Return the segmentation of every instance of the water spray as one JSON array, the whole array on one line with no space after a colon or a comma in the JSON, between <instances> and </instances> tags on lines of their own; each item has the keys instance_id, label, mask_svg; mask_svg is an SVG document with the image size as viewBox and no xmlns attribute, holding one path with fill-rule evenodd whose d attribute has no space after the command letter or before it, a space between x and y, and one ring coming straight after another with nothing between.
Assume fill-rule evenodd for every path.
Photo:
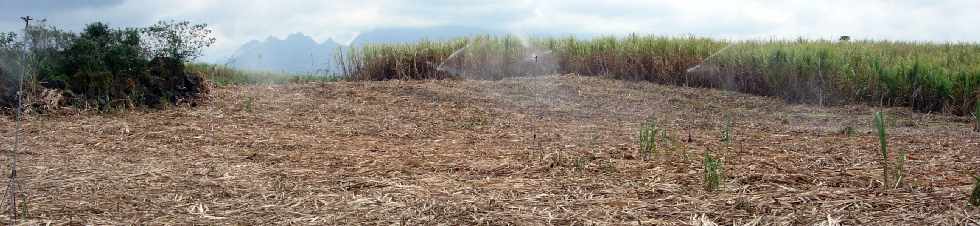
<instances>
[{"instance_id":1,"label":"water spray","mask_svg":"<svg viewBox=\"0 0 980 226\"><path fill-rule=\"evenodd\" d=\"M522 35L510 35L499 38L480 36L467 39L465 45L455 50L439 63L426 62L438 71L452 74L467 79L474 79L481 80L486 79L495 80L507 78L540 75L555 72L557 67L551 50L536 47L531 40Z\"/></svg>"},{"instance_id":2,"label":"water spray","mask_svg":"<svg viewBox=\"0 0 980 226\"><path fill-rule=\"evenodd\" d=\"M712 58L730 48L731 47L735 45L735 43L729 43L728 45L712 54L702 60L702 62L686 70L686 73L690 73L695 70L699 69L703 64Z\"/></svg>"},{"instance_id":3,"label":"water spray","mask_svg":"<svg viewBox=\"0 0 980 226\"><path fill-rule=\"evenodd\" d=\"M454 58L459 54L472 45L472 41L470 41L464 46L450 54L447 58L436 67L437 70L451 73L455 74L459 74L463 71L461 70L456 70L448 71L452 69L448 69L444 66L449 60Z\"/></svg>"}]
</instances>

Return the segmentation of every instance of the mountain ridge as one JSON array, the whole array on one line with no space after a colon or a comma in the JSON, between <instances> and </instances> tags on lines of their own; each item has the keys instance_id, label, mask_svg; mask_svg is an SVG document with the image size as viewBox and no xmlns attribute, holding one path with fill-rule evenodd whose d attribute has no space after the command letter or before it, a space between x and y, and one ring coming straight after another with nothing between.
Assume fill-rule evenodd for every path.
<instances>
[{"instance_id":1,"label":"mountain ridge","mask_svg":"<svg viewBox=\"0 0 980 226\"><path fill-rule=\"evenodd\" d=\"M343 45L331 39L319 42L301 32L293 33L282 39L272 36L268 37L264 40L251 40L241 45L234 53L225 64L238 69L258 71L279 72L298 74L335 74L339 72L339 66L336 61L335 56L340 49L344 48L361 46L368 43L405 43L414 42L425 39L432 40L442 40L482 34L499 34L499 31L475 28L454 26L440 26L436 27L416 28L378 28L363 33L354 38L349 45Z\"/></svg>"}]
</instances>

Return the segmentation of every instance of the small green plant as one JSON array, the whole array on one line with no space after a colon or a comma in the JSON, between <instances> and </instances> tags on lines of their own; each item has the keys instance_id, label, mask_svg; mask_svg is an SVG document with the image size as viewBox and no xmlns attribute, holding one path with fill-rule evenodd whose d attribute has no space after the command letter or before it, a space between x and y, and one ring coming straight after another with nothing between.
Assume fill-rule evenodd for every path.
<instances>
[{"instance_id":1,"label":"small green plant","mask_svg":"<svg viewBox=\"0 0 980 226\"><path fill-rule=\"evenodd\" d=\"M17 204L21 205L21 213L17 214L24 220L28 219L29 214L29 203L26 201L24 201Z\"/></svg>"},{"instance_id":2,"label":"small green plant","mask_svg":"<svg viewBox=\"0 0 980 226\"><path fill-rule=\"evenodd\" d=\"M886 186L891 183L889 183L889 175L888 156L887 141L884 117L881 111L874 114L874 125L876 128L877 135L879 139L880 147L880 151L882 159L882 169L883 167L882 178L883 182Z\"/></svg>"},{"instance_id":3,"label":"small green plant","mask_svg":"<svg viewBox=\"0 0 980 226\"><path fill-rule=\"evenodd\" d=\"M619 171L617 167L615 166L615 162L611 159L607 159L604 161L600 161L597 163L600 171L608 173L618 173Z\"/></svg>"},{"instance_id":4,"label":"small green plant","mask_svg":"<svg viewBox=\"0 0 980 226\"><path fill-rule=\"evenodd\" d=\"M250 96L248 97L246 97L246 99L244 102L244 107L243 107L246 112L253 112L253 107L254 97Z\"/></svg>"},{"instance_id":5,"label":"small green plant","mask_svg":"<svg viewBox=\"0 0 980 226\"><path fill-rule=\"evenodd\" d=\"M657 147L658 135L660 135L660 128L658 128L656 118L651 118L641 127L639 136L640 150L646 159L650 159L657 154Z\"/></svg>"},{"instance_id":6,"label":"small green plant","mask_svg":"<svg viewBox=\"0 0 980 226\"><path fill-rule=\"evenodd\" d=\"M895 182L894 186L899 187L903 182L905 178L906 173L905 164L907 160L907 152L903 151L900 151L895 163L894 170L894 174Z\"/></svg>"},{"instance_id":7,"label":"small green plant","mask_svg":"<svg viewBox=\"0 0 980 226\"><path fill-rule=\"evenodd\" d=\"M159 100L161 104L160 105L161 109L170 109L173 104L171 101L171 99L169 96L165 96L161 98Z\"/></svg>"},{"instance_id":8,"label":"small green plant","mask_svg":"<svg viewBox=\"0 0 980 226\"><path fill-rule=\"evenodd\" d=\"M703 162L704 168L704 187L706 191L714 191L719 189L721 184L722 176L722 162L717 158L710 155L709 150L704 153L704 158Z\"/></svg>"},{"instance_id":9,"label":"small green plant","mask_svg":"<svg viewBox=\"0 0 980 226\"><path fill-rule=\"evenodd\" d=\"M874 115L874 125L876 129L879 140L880 146L882 169L883 167L882 177L883 183L886 188L893 185L897 187L902 184L902 180L904 179L905 169L905 163L907 159L907 153L903 152L900 152L894 163L891 163L889 156L889 151L887 141L887 137L885 117L882 112L876 112Z\"/></svg>"},{"instance_id":10,"label":"small green plant","mask_svg":"<svg viewBox=\"0 0 980 226\"><path fill-rule=\"evenodd\" d=\"M841 129L841 134L845 136L846 137L851 137L856 134L856 132L854 128L850 126L845 126L845 127Z\"/></svg>"},{"instance_id":11,"label":"small green plant","mask_svg":"<svg viewBox=\"0 0 980 226\"><path fill-rule=\"evenodd\" d=\"M730 112L725 115L725 120L723 129L722 133L722 137L721 141L725 144L730 144L733 140L733 132L732 132L734 124L734 120Z\"/></svg>"},{"instance_id":12,"label":"small green plant","mask_svg":"<svg viewBox=\"0 0 980 226\"><path fill-rule=\"evenodd\" d=\"M584 156L579 156L575 158L575 166L577 171L580 171L585 170L589 163L590 163L592 159L590 156L586 156L582 155Z\"/></svg>"},{"instance_id":13,"label":"small green plant","mask_svg":"<svg viewBox=\"0 0 980 226\"><path fill-rule=\"evenodd\" d=\"M969 201L971 205L978 207L980 207L980 177L975 176L974 179L975 179L975 183Z\"/></svg>"}]
</instances>

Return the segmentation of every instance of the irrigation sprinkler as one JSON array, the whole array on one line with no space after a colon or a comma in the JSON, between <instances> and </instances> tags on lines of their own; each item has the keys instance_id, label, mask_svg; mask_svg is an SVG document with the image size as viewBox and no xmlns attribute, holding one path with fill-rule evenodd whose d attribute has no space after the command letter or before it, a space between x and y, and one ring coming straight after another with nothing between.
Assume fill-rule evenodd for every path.
<instances>
[{"instance_id":1,"label":"irrigation sprinkler","mask_svg":"<svg viewBox=\"0 0 980 226\"><path fill-rule=\"evenodd\" d=\"M11 218L15 224L18 217L17 214L17 162L16 154L19 148L21 125L22 103L24 77L26 76L27 70L23 70L18 80L18 90L16 94L17 98L17 108L15 114L15 129L14 134L15 140L13 149L10 153L10 170L8 186L9 208ZM19 17L25 22L25 36L24 34L25 44L28 43L29 27L30 21L35 20L29 16ZM26 69L27 66L28 56L27 48L23 53L22 63Z\"/></svg>"}]
</instances>

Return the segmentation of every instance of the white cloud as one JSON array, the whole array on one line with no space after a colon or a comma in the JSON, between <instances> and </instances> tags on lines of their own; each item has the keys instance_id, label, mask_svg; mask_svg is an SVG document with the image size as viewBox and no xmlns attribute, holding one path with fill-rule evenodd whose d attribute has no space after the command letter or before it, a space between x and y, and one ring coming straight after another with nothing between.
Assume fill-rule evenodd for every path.
<instances>
[{"instance_id":1,"label":"white cloud","mask_svg":"<svg viewBox=\"0 0 980 226\"><path fill-rule=\"evenodd\" d=\"M116 26L143 26L162 19L190 20L209 23L215 30L219 42L206 54L211 61L231 54L241 43L270 36L282 37L300 31L322 41L330 38L343 42L348 41L361 32L380 27L416 27L448 25L517 31L527 33L580 33L621 34L634 32L669 35L695 34L723 38L792 38L802 36L817 38L830 38L845 34L860 38L945 41L980 41L980 29L975 29L974 21L979 21L980 0L870 0L860 1L838 0L813 1L809 0L662 0L640 1L620 0L602 1L580 0L483 0L465 1L443 0L400 1L396 0L282 0L278 1L220 0L181 0L159 1L129 0L103 0L89 7L57 7L64 2L39 0L35 3L16 0L0 0L1 5L17 6L0 9L1 15L33 14L37 17L48 17L52 23L77 31L84 23L101 20ZM15 30L21 24L15 19L0 21L0 30Z\"/></svg>"}]
</instances>

